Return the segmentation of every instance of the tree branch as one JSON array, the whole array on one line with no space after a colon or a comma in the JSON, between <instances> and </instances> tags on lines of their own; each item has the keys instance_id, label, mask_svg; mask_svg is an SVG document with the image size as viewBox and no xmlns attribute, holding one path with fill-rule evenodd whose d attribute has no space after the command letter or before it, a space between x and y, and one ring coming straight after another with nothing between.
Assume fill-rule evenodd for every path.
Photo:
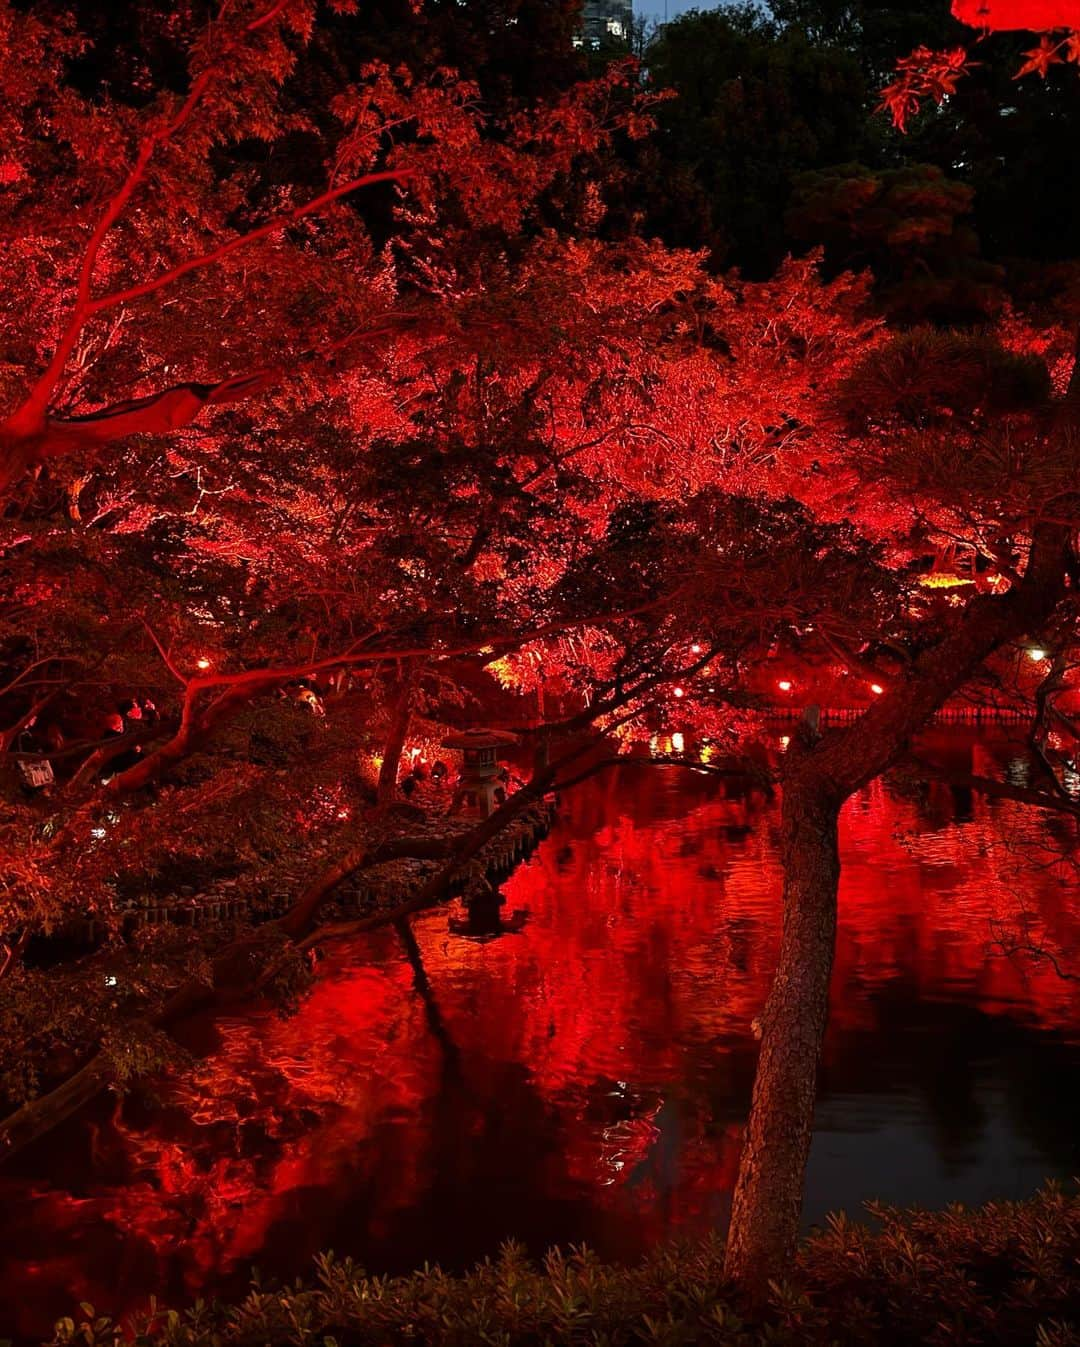
<instances>
[{"instance_id":1,"label":"tree branch","mask_svg":"<svg viewBox=\"0 0 1080 1347\"><path fill-rule=\"evenodd\" d=\"M393 169L365 175L324 193L305 204L284 213L245 234L236 237L210 251L171 268L154 279L100 297L89 304L88 315L95 315L108 309L158 291L185 275L212 265L240 249L262 238L279 231L341 198L364 187L388 181L403 182L415 175L413 170Z\"/></svg>"},{"instance_id":2,"label":"tree branch","mask_svg":"<svg viewBox=\"0 0 1080 1347\"><path fill-rule=\"evenodd\" d=\"M14 454L16 472L30 442L46 431L47 409L89 318L136 296L156 291L189 271L208 265L238 248L307 215L357 187L389 177L403 178L403 172L370 175L334 190L202 256L179 265L150 282L94 299L92 293L94 273L103 243L143 181L157 149L177 135L190 118L213 81L225 67L223 58L197 75L177 113L154 128L142 140L134 162L119 187L106 204L83 251L72 310L48 364L22 402L0 426L3 436L21 447L23 452ZM244 35L256 33L284 11L291 0L275 0L265 12L244 27ZM9 469L2 484L8 485L15 474Z\"/></svg>"},{"instance_id":3,"label":"tree branch","mask_svg":"<svg viewBox=\"0 0 1080 1347\"><path fill-rule=\"evenodd\" d=\"M1063 796L1027 787L1016 786L990 778L943 768L917 757L907 759L925 778L968 789L991 798L1010 800L1065 814L1080 819L1080 804L1067 796Z\"/></svg>"},{"instance_id":4,"label":"tree branch","mask_svg":"<svg viewBox=\"0 0 1080 1347\"><path fill-rule=\"evenodd\" d=\"M189 681L176 667L168 653L145 617L140 617L140 621L155 647L169 672L186 688Z\"/></svg>"}]
</instances>

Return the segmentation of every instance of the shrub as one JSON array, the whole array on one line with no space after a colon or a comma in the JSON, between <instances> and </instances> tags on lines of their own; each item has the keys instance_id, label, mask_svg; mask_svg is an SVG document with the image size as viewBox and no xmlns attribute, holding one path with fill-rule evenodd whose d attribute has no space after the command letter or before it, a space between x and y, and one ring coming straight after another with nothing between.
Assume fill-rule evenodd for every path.
<instances>
[{"instance_id":1,"label":"shrub","mask_svg":"<svg viewBox=\"0 0 1080 1347\"><path fill-rule=\"evenodd\" d=\"M831 1217L827 1231L806 1241L787 1284L775 1287L768 1313L752 1321L742 1317L722 1277L723 1247L717 1238L661 1249L631 1269L604 1264L588 1251L552 1252L538 1265L516 1244L460 1277L431 1266L404 1277L369 1277L351 1260L322 1254L310 1279L283 1287L256 1285L239 1306L198 1303L185 1312L156 1309L132 1330L137 1347L427 1347L531 1347L718 1344L722 1347L833 1347L915 1347L922 1344L963 1344L1014 1347L1080 1347L1080 1198L1050 1185L1029 1201L931 1212L870 1207L873 1227ZM108 1347L132 1337L84 1304L81 1320L61 1319L53 1344Z\"/></svg>"}]
</instances>

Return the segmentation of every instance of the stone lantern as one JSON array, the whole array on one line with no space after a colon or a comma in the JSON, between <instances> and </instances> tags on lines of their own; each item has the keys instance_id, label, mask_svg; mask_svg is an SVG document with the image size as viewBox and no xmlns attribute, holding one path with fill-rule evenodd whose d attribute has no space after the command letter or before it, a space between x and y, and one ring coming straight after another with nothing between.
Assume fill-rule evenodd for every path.
<instances>
[{"instance_id":1,"label":"stone lantern","mask_svg":"<svg viewBox=\"0 0 1080 1347\"><path fill-rule=\"evenodd\" d=\"M505 775L499 767L499 750L515 746L519 741L517 735L501 731L476 729L457 732L446 737L441 743L444 748L460 750L463 756L459 782L451 803L450 813L460 810L474 811L486 818L506 799Z\"/></svg>"}]
</instances>

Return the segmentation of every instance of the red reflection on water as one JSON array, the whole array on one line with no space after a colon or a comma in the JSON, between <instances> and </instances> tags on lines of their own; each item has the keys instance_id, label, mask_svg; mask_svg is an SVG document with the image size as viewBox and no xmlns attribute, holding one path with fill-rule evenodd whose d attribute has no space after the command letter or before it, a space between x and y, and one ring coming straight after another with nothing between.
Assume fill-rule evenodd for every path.
<instances>
[{"instance_id":1,"label":"red reflection on water","mask_svg":"<svg viewBox=\"0 0 1080 1347\"><path fill-rule=\"evenodd\" d=\"M417 963L392 931L329 952L321 978L294 1019L263 1010L218 1024L214 1049L190 1084L173 1089L163 1110L137 1105L81 1123L61 1146L28 1159L27 1174L0 1183L9 1231L0 1258L2 1301L22 1306L6 1330L31 1335L76 1297L115 1312L148 1296L241 1291L252 1263L292 1276L321 1247L356 1253L375 1270L405 1268L430 1257L465 1264L513 1233L534 1244L585 1239L609 1256L630 1256L669 1234L722 1222L734 1177L755 1052L752 1026L767 992L778 937L780 881L772 809L717 797L715 784L677 773L635 770L578 792L552 838L506 886L507 909L529 912L522 932L482 944L450 934L445 911L415 922ZM1055 827L1020 807L935 788L924 800L904 799L879 784L851 804L843 820L844 879L825 1073L839 1100L861 1095L859 1130L894 1125L893 1091L917 1120L940 1106L915 1099L925 1083L900 1053L884 1090L864 1049L889 1057L897 1003L933 1018L946 1003L1014 1025L1017 1033L1080 1032L1077 989L1049 965L995 957L994 942L1014 931L1022 907L1026 934L1069 966L1080 924L1078 890L1052 865L1033 870L1021 840L1050 849ZM967 770L999 774L1003 765L977 746L965 749ZM1037 1164L1067 1163L1042 1141ZM1010 1133L1032 1148L1021 1118ZM955 1135L956 1119L929 1118Z\"/></svg>"}]
</instances>

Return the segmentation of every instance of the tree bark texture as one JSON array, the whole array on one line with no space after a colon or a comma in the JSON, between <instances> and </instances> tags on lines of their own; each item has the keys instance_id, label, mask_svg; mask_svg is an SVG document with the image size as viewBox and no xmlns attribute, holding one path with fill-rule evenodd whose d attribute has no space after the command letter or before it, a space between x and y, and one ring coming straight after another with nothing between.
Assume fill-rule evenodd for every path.
<instances>
[{"instance_id":1,"label":"tree bark texture","mask_svg":"<svg viewBox=\"0 0 1080 1347\"><path fill-rule=\"evenodd\" d=\"M762 1019L762 1042L733 1206L725 1270L757 1304L766 1298L769 1280L791 1264L799 1231L804 1173L811 1143L818 1059L824 1034L835 939L839 872L838 832L839 802L813 774L806 774L786 786L782 805L783 925L778 965Z\"/></svg>"},{"instance_id":2,"label":"tree bark texture","mask_svg":"<svg viewBox=\"0 0 1080 1347\"><path fill-rule=\"evenodd\" d=\"M1023 582L1005 595L976 598L941 639L917 654L900 682L851 725L793 745L783 782L782 845L785 872L783 930L778 968L762 1020L762 1040L745 1141L736 1184L724 1272L751 1304L760 1305L768 1299L769 1284L786 1276L798 1241L805 1170L812 1133L817 1067L827 1019L828 986L834 952L839 868L836 839L839 811L850 796L891 767L906 752L911 739L996 649L1040 630L1063 599L1072 559L1072 530L1060 524L1041 524L1035 528Z\"/></svg>"},{"instance_id":3,"label":"tree bark texture","mask_svg":"<svg viewBox=\"0 0 1080 1347\"><path fill-rule=\"evenodd\" d=\"M407 661L402 671L397 696L393 707L378 780L377 801L380 807L385 808L395 801L399 765L410 725L415 688L420 671L420 660Z\"/></svg>"}]
</instances>

